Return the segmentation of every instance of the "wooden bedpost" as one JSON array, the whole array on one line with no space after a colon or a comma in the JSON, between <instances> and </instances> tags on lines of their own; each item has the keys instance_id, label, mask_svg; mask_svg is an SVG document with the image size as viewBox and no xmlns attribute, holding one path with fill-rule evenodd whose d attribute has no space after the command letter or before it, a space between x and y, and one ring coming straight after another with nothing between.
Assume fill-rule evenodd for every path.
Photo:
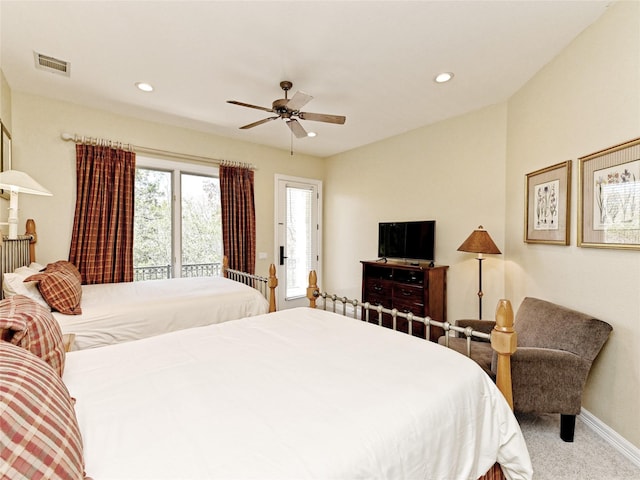
<instances>
[{"instance_id":1,"label":"wooden bedpost","mask_svg":"<svg viewBox=\"0 0 640 480\"><path fill-rule=\"evenodd\" d=\"M309 300L309 306L312 308L316 308L316 296L319 291L317 284L317 275L315 270L311 270L309 274L309 285L307 289L307 297Z\"/></svg>"},{"instance_id":2,"label":"wooden bedpost","mask_svg":"<svg viewBox=\"0 0 640 480\"><path fill-rule=\"evenodd\" d=\"M513 403L512 384L510 356L517 350L517 335L514 329L514 316L512 307L510 301L502 298L498 303L495 316L496 320L496 324L491 335L491 343L492 347L497 353L497 372L496 383L498 388L503 394L513 411Z\"/></svg>"},{"instance_id":3,"label":"wooden bedpost","mask_svg":"<svg viewBox=\"0 0 640 480\"><path fill-rule=\"evenodd\" d=\"M35 244L37 241L37 236L35 222L33 219L28 219L26 222L26 230L25 235L30 235L32 238L30 242L29 249L30 262L36 262L35 248Z\"/></svg>"},{"instance_id":4,"label":"wooden bedpost","mask_svg":"<svg viewBox=\"0 0 640 480\"><path fill-rule=\"evenodd\" d=\"M276 305L275 290L278 284L278 281L276 275L276 266L272 263L269 268L268 286L269 290L269 312L276 312Z\"/></svg>"},{"instance_id":5,"label":"wooden bedpost","mask_svg":"<svg viewBox=\"0 0 640 480\"><path fill-rule=\"evenodd\" d=\"M229 260L227 256L225 254L223 257L222 269L223 277L228 278L228 271L227 273L229 266Z\"/></svg>"}]
</instances>

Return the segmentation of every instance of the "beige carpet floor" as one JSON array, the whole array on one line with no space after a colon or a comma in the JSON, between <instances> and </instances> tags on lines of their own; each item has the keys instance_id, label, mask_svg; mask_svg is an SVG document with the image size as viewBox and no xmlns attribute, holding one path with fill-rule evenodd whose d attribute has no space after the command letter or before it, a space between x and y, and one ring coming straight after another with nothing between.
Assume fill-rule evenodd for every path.
<instances>
[{"instance_id":1,"label":"beige carpet floor","mask_svg":"<svg viewBox=\"0 0 640 480\"><path fill-rule=\"evenodd\" d=\"M640 467L612 447L578 418L576 424L574 443L568 443L561 440L559 436L560 426L560 415L528 415L518 414L518 418L528 447L534 469L534 480L640 480Z\"/></svg>"}]
</instances>

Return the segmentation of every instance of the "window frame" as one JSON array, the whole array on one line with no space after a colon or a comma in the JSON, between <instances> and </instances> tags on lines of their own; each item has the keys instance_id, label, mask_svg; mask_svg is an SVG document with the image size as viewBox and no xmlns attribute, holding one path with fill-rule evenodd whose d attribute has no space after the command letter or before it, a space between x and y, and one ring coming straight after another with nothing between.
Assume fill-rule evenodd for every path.
<instances>
[{"instance_id":1,"label":"window frame","mask_svg":"<svg viewBox=\"0 0 640 480\"><path fill-rule=\"evenodd\" d=\"M182 202L180 201L182 197L181 184L181 174L186 174L199 175L217 178L219 181L219 167L216 165L208 165L183 161L177 161L160 158L150 157L138 154L136 157L136 168L149 169L167 172L171 173L171 226L172 230L171 261L172 274L171 278L181 278L182 274Z\"/></svg>"}]
</instances>

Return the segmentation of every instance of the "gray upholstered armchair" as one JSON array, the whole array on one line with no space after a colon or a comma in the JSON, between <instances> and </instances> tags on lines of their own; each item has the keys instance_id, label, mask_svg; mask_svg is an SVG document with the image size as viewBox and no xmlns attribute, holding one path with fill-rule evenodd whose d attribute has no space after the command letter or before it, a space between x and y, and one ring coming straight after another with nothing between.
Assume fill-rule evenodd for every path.
<instances>
[{"instance_id":1,"label":"gray upholstered armchair","mask_svg":"<svg viewBox=\"0 0 640 480\"><path fill-rule=\"evenodd\" d=\"M514 411L525 413L561 413L561 438L568 442L573 441L576 414L580 413L582 394L592 363L605 343L612 328L609 324L582 313L539 299L526 297L516 313L515 327L518 337L518 348L511 361L513 389ZM474 342L471 351L472 358L494 378L496 363L489 342ZM493 327L494 321L460 320L455 323L463 327L470 326L475 329L489 332ZM461 338L449 338L449 346L466 355L466 340ZM444 344L444 336L438 341Z\"/></svg>"}]
</instances>

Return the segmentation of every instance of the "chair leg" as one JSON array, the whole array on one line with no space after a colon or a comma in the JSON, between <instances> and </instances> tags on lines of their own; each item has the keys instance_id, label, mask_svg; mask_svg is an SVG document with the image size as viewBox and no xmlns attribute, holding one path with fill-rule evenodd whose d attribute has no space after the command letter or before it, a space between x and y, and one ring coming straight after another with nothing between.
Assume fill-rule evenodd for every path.
<instances>
[{"instance_id":1,"label":"chair leg","mask_svg":"<svg viewBox=\"0 0 640 480\"><path fill-rule=\"evenodd\" d=\"M561 414L560 436L563 441L568 442L573 442L574 438L576 415L569 415Z\"/></svg>"}]
</instances>

